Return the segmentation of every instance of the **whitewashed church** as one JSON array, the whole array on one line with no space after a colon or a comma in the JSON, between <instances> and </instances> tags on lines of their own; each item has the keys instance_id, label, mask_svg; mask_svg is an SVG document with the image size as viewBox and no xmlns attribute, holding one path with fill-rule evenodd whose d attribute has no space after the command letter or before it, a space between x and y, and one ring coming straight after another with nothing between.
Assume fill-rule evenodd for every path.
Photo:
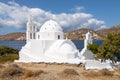
<instances>
[{"instance_id":1,"label":"whitewashed church","mask_svg":"<svg viewBox=\"0 0 120 80\"><path fill-rule=\"evenodd\" d=\"M85 56L82 56L79 51L76 47L74 43L71 40L67 39L64 38L64 34L62 29L58 23L52 20L50 20L44 23L41 27L39 31L40 32L37 32L37 28L32 18L30 18L27 23L26 38L26 42L25 46L23 46L19 53L19 58L18 62L49 62L53 63L51 62L64 63L78 63L78 64L82 61L79 59L85 59ZM85 46L87 46L88 42L92 41L91 36L87 34L90 40L90 41L85 42Z\"/></svg>"},{"instance_id":2,"label":"whitewashed church","mask_svg":"<svg viewBox=\"0 0 120 80\"><path fill-rule=\"evenodd\" d=\"M50 20L44 23L41 27L39 31L40 32L37 32L37 28L32 18L30 18L27 23L26 38L26 42L25 46L23 46L19 53L19 60L14 61L17 62L26 62L24 63L31 62L37 62L54 63L63 63L74 64L78 64L82 63L85 64L85 68L88 69L104 69L104 68L108 69L112 69L111 63L109 62L105 63L107 62L102 63L99 61L94 60L94 56L92 52L86 49L88 44L92 44L93 42L91 34L88 30L88 32L84 41L84 47L81 52L77 49L75 45L71 40L67 39L64 38L64 34L62 29L59 24L52 20Z\"/></svg>"}]
</instances>

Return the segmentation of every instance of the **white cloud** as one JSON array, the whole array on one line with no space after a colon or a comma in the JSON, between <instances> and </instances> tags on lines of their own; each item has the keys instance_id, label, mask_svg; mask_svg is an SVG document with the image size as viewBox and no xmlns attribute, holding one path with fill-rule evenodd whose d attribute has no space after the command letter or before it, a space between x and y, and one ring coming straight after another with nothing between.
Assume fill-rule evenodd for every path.
<instances>
[{"instance_id":1,"label":"white cloud","mask_svg":"<svg viewBox=\"0 0 120 80\"><path fill-rule=\"evenodd\" d=\"M28 16L33 15L33 16L36 21L36 22L39 26L39 27L46 21L50 19L52 19L56 21L60 24L63 29L69 30L83 28L98 29L107 27L106 26L104 21L98 20L94 18L93 18L92 14L90 14L79 12L69 14L67 13L54 14L48 11L45 11L39 8L30 8L26 6L20 6L20 5L16 3L10 2L7 4L0 2L0 27L12 27L19 28L23 28L27 27L25 26ZM80 7L76 7L76 10L80 11L80 10L84 8Z\"/></svg>"},{"instance_id":2,"label":"white cloud","mask_svg":"<svg viewBox=\"0 0 120 80\"><path fill-rule=\"evenodd\" d=\"M70 10L73 10L71 11L80 12L82 10L84 10L84 7L82 6L76 6Z\"/></svg>"}]
</instances>

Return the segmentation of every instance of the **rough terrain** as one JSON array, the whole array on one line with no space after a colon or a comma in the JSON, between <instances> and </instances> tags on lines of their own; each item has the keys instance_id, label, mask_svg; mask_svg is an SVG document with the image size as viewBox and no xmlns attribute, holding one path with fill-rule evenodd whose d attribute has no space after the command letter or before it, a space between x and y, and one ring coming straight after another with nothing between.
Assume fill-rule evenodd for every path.
<instances>
[{"instance_id":1,"label":"rough terrain","mask_svg":"<svg viewBox=\"0 0 120 80\"><path fill-rule=\"evenodd\" d=\"M0 80L120 80L120 69L117 69L113 71L105 70L107 69L101 70L86 70L85 71L84 66L83 64L79 65L62 64L58 64L54 63L53 64L43 63L3 63L5 64L0 64Z\"/></svg>"}]
</instances>

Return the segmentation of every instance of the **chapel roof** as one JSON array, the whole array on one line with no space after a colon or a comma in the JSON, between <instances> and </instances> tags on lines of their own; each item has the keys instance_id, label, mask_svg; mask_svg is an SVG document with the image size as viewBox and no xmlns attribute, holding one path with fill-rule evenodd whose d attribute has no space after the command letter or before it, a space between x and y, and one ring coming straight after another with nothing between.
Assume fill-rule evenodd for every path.
<instances>
[{"instance_id":1,"label":"chapel roof","mask_svg":"<svg viewBox=\"0 0 120 80\"><path fill-rule=\"evenodd\" d=\"M40 29L40 32L63 32L63 31L59 24L56 22L52 20L48 20L50 21L45 22Z\"/></svg>"}]
</instances>

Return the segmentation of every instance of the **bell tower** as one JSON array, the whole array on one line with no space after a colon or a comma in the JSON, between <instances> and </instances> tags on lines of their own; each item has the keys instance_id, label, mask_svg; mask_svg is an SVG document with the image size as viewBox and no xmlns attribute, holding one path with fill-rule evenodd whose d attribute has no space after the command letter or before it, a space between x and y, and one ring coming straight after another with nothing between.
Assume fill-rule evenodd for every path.
<instances>
[{"instance_id":1,"label":"bell tower","mask_svg":"<svg viewBox=\"0 0 120 80\"><path fill-rule=\"evenodd\" d=\"M93 42L91 33L88 31L88 33L86 35L86 39L84 41L84 48L87 49L88 44L92 44Z\"/></svg>"},{"instance_id":2,"label":"bell tower","mask_svg":"<svg viewBox=\"0 0 120 80\"><path fill-rule=\"evenodd\" d=\"M30 18L28 20L27 24L26 37L27 42L33 39L36 39L36 35L37 29L35 24L33 20L33 17L31 15Z\"/></svg>"}]
</instances>

